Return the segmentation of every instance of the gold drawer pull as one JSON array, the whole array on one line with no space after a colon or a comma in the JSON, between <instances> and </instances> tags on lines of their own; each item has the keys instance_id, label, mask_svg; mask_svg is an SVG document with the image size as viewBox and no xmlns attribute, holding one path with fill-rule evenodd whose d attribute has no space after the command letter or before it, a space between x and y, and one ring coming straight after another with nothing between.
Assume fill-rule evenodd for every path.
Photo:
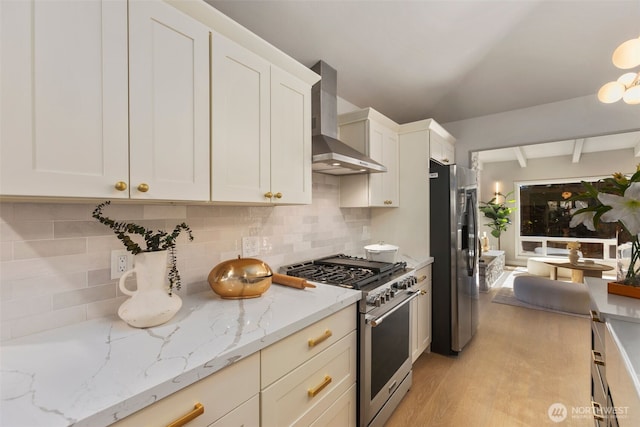
<instances>
[{"instance_id":1,"label":"gold drawer pull","mask_svg":"<svg viewBox=\"0 0 640 427\"><path fill-rule=\"evenodd\" d=\"M176 420L167 425L167 427L180 427L191 421L204 413L204 406L199 402L194 405L194 409L187 414Z\"/></svg>"},{"instance_id":2,"label":"gold drawer pull","mask_svg":"<svg viewBox=\"0 0 640 427\"><path fill-rule=\"evenodd\" d=\"M283 197L282 193L278 192L276 193L275 193L274 197L278 199L282 198Z\"/></svg>"},{"instance_id":3,"label":"gold drawer pull","mask_svg":"<svg viewBox=\"0 0 640 427\"><path fill-rule=\"evenodd\" d=\"M602 355L601 353L594 350L592 350L592 359L594 364L597 365L605 366L605 363L602 357Z\"/></svg>"},{"instance_id":4,"label":"gold drawer pull","mask_svg":"<svg viewBox=\"0 0 640 427\"><path fill-rule=\"evenodd\" d=\"M150 187L149 186L149 185L145 183L142 183L138 185L137 189L141 192L148 192Z\"/></svg>"},{"instance_id":5,"label":"gold drawer pull","mask_svg":"<svg viewBox=\"0 0 640 427\"><path fill-rule=\"evenodd\" d=\"M264 194L264 197L267 198L271 198L273 197L273 193L272 192L268 192Z\"/></svg>"},{"instance_id":6,"label":"gold drawer pull","mask_svg":"<svg viewBox=\"0 0 640 427\"><path fill-rule=\"evenodd\" d=\"M125 191L127 188L127 183L123 181L118 181L114 186L116 190L121 191Z\"/></svg>"},{"instance_id":7,"label":"gold drawer pull","mask_svg":"<svg viewBox=\"0 0 640 427\"><path fill-rule=\"evenodd\" d=\"M420 276L417 280L417 283L420 283L426 280L427 279L427 275L422 275L424 276Z\"/></svg>"},{"instance_id":8,"label":"gold drawer pull","mask_svg":"<svg viewBox=\"0 0 640 427\"><path fill-rule=\"evenodd\" d=\"M602 409L601 405L597 402L593 401L591 401L592 411L594 419L601 421L604 421L604 416L602 413Z\"/></svg>"},{"instance_id":9,"label":"gold drawer pull","mask_svg":"<svg viewBox=\"0 0 640 427\"><path fill-rule=\"evenodd\" d=\"M603 323L601 319L599 317L597 312L593 310L591 310L590 313L591 319L593 322L602 323Z\"/></svg>"},{"instance_id":10,"label":"gold drawer pull","mask_svg":"<svg viewBox=\"0 0 640 427\"><path fill-rule=\"evenodd\" d=\"M325 330L324 334L319 337L310 339L308 341L308 345L310 348L315 346L321 343L326 340L330 337L332 336L332 334L331 330L327 329L328 330Z\"/></svg>"},{"instance_id":11,"label":"gold drawer pull","mask_svg":"<svg viewBox=\"0 0 640 427\"><path fill-rule=\"evenodd\" d=\"M308 396L312 398L314 397L328 385L332 382L332 378L328 375L325 375L324 379L322 383L316 387L312 389L308 389Z\"/></svg>"}]
</instances>

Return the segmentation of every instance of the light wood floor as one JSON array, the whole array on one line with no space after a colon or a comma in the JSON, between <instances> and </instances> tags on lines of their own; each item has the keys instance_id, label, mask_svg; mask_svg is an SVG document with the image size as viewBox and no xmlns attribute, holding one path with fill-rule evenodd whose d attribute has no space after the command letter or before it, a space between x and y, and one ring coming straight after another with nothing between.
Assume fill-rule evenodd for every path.
<instances>
[{"instance_id":1,"label":"light wood floor","mask_svg":"<svg viewBox=\"0 0 640 427\"><path fill-rule=\"evenodd\" d=\"M571 411L583 411L590 406L590 323L589 319L500 304L490 302L496 289L480 295L480 323L476 335L459 356L448 357L432 353L423 354L413 365L413 386L384 427L433 426L496 427L557 425L566 426L594 426L588 415L577 415ZM560 423L553 423L546 413L553 403L563 403L568 409L568 418Z\"/></svg>"}]
</instances>

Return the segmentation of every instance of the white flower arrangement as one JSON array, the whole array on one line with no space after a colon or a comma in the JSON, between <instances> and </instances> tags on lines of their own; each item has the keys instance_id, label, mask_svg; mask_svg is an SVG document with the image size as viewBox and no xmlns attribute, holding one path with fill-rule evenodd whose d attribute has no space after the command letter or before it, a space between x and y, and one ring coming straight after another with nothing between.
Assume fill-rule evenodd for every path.
<instances>
[{"instance_id":1,"label":"white flower arrangement","mask_svg":"<svg viewBox=\"0 0 640 427\"><path fill-rule=\"evenodd\" d=\"M586 188L586 192L573 197L576 202L576 209L572 209L570 227L575 227L583 223L590 231L595 231L600 221L610 223L617 223L631 235L631 249L629 266L624 278L619 278L623 283L635 286L640 286L640 266L636 266L640 258L640 244L638 237L640 230L640 164L630 178L621 173L615 173L610 177L599 181L599 190L593 185L583 181L582 185Z\"/></svg>"}]
</instances>

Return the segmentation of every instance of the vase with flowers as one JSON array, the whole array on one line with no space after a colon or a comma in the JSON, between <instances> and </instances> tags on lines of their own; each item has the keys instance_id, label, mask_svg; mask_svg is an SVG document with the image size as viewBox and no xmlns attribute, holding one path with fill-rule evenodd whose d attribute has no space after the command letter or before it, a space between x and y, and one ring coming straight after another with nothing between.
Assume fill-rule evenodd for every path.
<instances>
[{"instance_id":1,"label":"vase with flowers","mask_svg":"<svg viewBox=\"0 0 640 427\"><path fill-rule=\"evenodd\" d=\"M628 236L626 242L618 247L617 258L617 284L635 288L640 298L640 243L639 239L640 229L640 164L630 177L618 172L607 178L600 180L596 185L583 181L584 192L572 197L576 202L576 208L572 213L570 227L575 227L583 223L590 231L595 231L600 222L617 223L620 229L619 237L622 233ZM609 292L611 293L612 286L609 286Z\"/></svg>"},{"instance_id":2,"label":"vase with flowers","mask_svg":"<svg viewBox=\"0 0 640 427\"><path fill-rule=\"evenodd\" d=\"M177 224L171 233L161 230L153 231L134 223L117 222L103 215L103 209L110 204L110 200L98 205L93 212L92 216L100 222L113 230L117 237L134 256L134 268L124 273L119 282L119 288L122 293L130 297L118 308L118 314L122 320L134 327L144 328L159 325L168 321L178 312L182 305L181 298L172 291L180 289L181 281L180 275L176 265L176 240L181 232L185 231L188 235L189 240L193 240L192 231L186 223ZM135 273L136 279L136 290L130 290L126 285L126 278ZM134 240L137 236L139 241L144 241L144 248Z\"/></svg>"}]
</instances>

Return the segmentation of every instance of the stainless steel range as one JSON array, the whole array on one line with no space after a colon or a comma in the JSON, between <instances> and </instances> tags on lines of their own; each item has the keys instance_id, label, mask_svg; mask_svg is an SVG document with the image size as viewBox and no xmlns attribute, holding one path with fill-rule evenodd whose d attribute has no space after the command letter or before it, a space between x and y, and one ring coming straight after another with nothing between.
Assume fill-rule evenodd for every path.
<instances>
[{"instance_id":1,"label":"stainless steel range","mask_svg":"<svg viewBox=\"0 0 640 427\"><path fill-rule=\"evenodd\" d=\"M364 293L359 304L359 375L359 425L371 427L383 426L411 386L412 379L410 347L410 301L419 295L412 288L417 282L413 269L407 268L406 263L382 263L340 254L280 268L281 273L304 278L310 281L346 287L360 290Z\"/></svg>"}]
</instances>

